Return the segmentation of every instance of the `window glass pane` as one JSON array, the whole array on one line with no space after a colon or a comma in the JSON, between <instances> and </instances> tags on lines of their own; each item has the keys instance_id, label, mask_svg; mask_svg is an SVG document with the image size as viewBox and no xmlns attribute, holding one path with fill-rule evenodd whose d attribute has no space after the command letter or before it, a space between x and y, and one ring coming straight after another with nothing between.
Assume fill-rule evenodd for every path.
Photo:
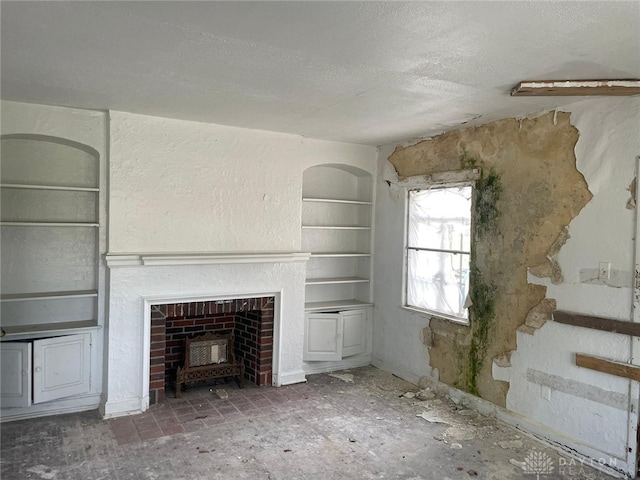
<instances>
[{"instance_id":1,"label":"window glass pane","mask_svg":"<svg viewBox=\"0 0 640 480\"><path fill-rule=\"evenodd\" d=\"M453 187L409 192L408 232L407 243L409 247L429 248L447 250L460 250L470 252L471 199L472 195L472 186Z\"/></svg>"},{"instance_id":2,"label":"window glass pane","mask_svg":"<svg viewBox=\"0 0 640 480\"><path fill-rule=\"evenodd\" d=\"M468 319L468 310L464 307L469 288L469 254L458 254L424 251L408 250L407 293L407 305L422 309L435 311L462 319Z\"/></svg>"}]
</instances>

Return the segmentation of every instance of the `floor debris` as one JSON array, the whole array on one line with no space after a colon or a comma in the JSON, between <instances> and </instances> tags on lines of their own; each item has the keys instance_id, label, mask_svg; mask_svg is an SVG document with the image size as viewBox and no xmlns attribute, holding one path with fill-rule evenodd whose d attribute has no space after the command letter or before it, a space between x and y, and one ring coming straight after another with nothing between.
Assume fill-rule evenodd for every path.
<instances>
[{"instance_id":1,"label":"floor debris","mask_svg":"<svg viewBox=\"0 0 640 480\"><path fill-rule=\"evenodd\" d=\"M436 414L432 412L424 411L418 415L416 416L424 419L431 423L440 423L447 424L447 422L445 421Z\"/></svg>"},{"instance_id":2,"label":"floor debris","mask_svg":"<svg viewBox=\"0 0 640 480\"><path fill-rule=\"evenodd\" d=\"M423 400L427 400L434 399L436 395L432 392L430 388L425 388L417 393L415 396L419 399Z\"/></svg>"},{"instance_id":3,"label":"floor debris","mask_svg":"<svg viewBox=\"0 0 640 480\"><path fill-rule=\"evenodd\" d=\"M216 388L215 393L220 399L225 400L229 398L228 392L226 390L222 389L217 389Z\"/></svg>"},{"instance_id":4,"label":"floor debris","mask_svg":"<svg viewBox=\"0 0 640 480\"><path fill-rule=\"evenodd\" d=\"M354 382L354 378L353 374L347 373L342 374L336 373L330 373L332 374L327 374L331 377L336 378L348 383L352 383Z\"/></svg>"},{"instance_id":5,"label":"floor debris","mask_svg":"<svg viewBox=\"0 0 640 480\"><path fill-rule=\"evenodd\" d=\"M501 448L506 449L513 449L522 448L524 443L520 440L511 440L509 441L499 441L498 444Z\"/></svg>"},{"instance_id":6,"label":"floor debris","mask_svg":"<svg viewBox=\"0 0 640 480\"><path fill-rule=\"evenodd\" d=\"M373 367L365 367L339 373L353 382L325 374L309 375L306 383L275 387L257 387L249 385L240 390L233 382L191 388L180 399L167 394L165 402L141 414L103 420L97 411L60 415L2 423L0 478L16 480L126 479L131 478L208 480L213 478L342 480L363 478L458 480L481 478L485 480L534 480L535 476L522 468L534 449L542 451L555 463L554 476L561 464L571 464L561 454L492 417L483 415L468 407L456 406L444 393L431 387L437 398L421 401L399 397L407 391L421 392L416 386ZM578 475L570 476L576 480L613 480L585 464ZM522 448L515 448L502 448L497 442L522 441ZM225 388L229 399L220 400L214 390Z\"/></svg>"}]
</instances>

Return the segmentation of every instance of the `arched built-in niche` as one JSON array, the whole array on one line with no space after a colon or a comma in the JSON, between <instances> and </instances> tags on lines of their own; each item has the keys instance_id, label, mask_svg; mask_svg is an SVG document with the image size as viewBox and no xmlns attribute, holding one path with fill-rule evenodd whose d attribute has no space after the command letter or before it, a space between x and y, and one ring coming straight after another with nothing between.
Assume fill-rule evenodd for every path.
<instances>
[{"instance_id":1,"label":"arched built-in niche","mask_svg":"<svg viewBox=\"0 0 640 480\"><path fill-rule=\"evenodd\" d=\"M68 325L72 327L95 325L97 320L99 241L99 153L90 147L61 138L29 134L4 135L0 138L2 159L0 171L2 256L0 262L0 273L2 281L2 305L0 321L5 332L12 336Z\"/></svg>"},{"instance_id":2,"label":"arched built-in niche","mask_svg":"<svg viewBox=\"0 0 640 480\"><path fill-rule=\"evenodd\" d=\"M312 253L307 269L306 297L307 311L321 311L360 307L371 304L370 280L371 276L372 177L369 173L354 167L343 165L328 164L308 168L303 174L302 241L302 250Z\"/></svg>"},{"instance_id":3,"label":"arched built-in niche","mask_svg":"<svg viewBox=\"0 0 640 480\"><path fill-rule=\"evenodd\" d=\"M303 357L307 373L364 365L370 363L371 347L371 332L370 323L372 300L372 199L372 175L352 166L328 164L308 168L303 174L302 231L302 250L312 253L307 265L305 288L305 333Z\"/></svg>"}]
</instances>

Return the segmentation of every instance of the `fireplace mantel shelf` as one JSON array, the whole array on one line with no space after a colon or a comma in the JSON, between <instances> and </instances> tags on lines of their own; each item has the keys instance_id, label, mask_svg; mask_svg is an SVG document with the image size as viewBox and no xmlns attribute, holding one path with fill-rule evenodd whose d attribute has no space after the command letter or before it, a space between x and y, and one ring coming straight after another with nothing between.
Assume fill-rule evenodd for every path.
<instances>
[{"instance_id":1,"label":"fireplace mantel shelf","mask_svg":"<svg viewBox=\"0 0 640 480\"><path fill-rule=\"evenodd\" d=\"M203 265L212 264L270 263L306 262L310 257L310 253L298 252L252 252L248 253L187 253L165 254L142 253L124 254L106 254L105 259L108 267L157 266Z\"/></svg>"}]
</instances>

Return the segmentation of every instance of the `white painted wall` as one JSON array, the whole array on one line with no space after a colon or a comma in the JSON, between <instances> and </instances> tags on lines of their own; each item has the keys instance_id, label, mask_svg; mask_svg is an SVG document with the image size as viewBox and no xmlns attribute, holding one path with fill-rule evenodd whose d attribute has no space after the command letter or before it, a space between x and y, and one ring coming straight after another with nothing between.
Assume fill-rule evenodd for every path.
<instances>
[{"instance_id":1,"label":"white painted wall","mask_svg":"<svg viewBox=\"0 0 640 480\"><path fill-rule=\"evenodd\" d=\"M213 252L300 252L302 173L308 167L327 163L351 165L376 175L376 152L375 147L311 140L297 136L113 112L106 114L92 111L2 102L2 133L34 133L70 139L94 147L101 155L101 185L106 193L107 179L106 153L109 152L109 225L103 203L100 215L103 235L101 253L105 253L107 229L110 258L122 253ZM276 325L279 330L276 382L283 384L304 380L302 356L305 264L304 257L279 261L147 267L139 264L109 268L108 320L104 323L105 346L103 366L100 343L92 366L99 394L103 367L102 409L109 417L146 409L145 386L142 380L145 370L144 299L160 297L176 299L277 295ZM101 285L101 299L107 290Z\"/></svg>"},{"instance_id":2,"label":"white painted wall","mask_svg":"<svg viewBox=\"0 0 640 480\"><path fill-rule=\"evenodd\" d=\"M430 316L402 308L403 294L404 243L406 227L406 190L392 184L388 185L386 180L397 181L397 175L394 168L386 159L393 152L395 145L380 147L378 158L378 176L376 184L376 197L374 242L375 246L374 265L374 297L373 348L372 363L380 368L391 371L404 378L415 383L422 376L432 376L433 372L429 364L429 355L427 347L421 341L421 330L429 326Z\"/></svg>"},{"instance_id":3,"label":"white painted wall","mask_svg":"<svg viewBox=\"0 0 640 480\"><path fill-rule=\"evenodd\" d=\"M110 210L109 249L111 253L134 252L181 252L296 251L300 249L300 222L303 170L310 166L326 163L345 163L375 174L375 147L311 140L298 136L115 112L111 112Z\"/></svg>"},{"instance_id":4,"label":"white painted wall","mask_svg":"<svg viewBox=\"0 0 640 480\"><path fill-rule=\"evenodd\" d=\"M570 106L571 122L578 129L580 136L575 148L578 169L582 172L594 197L569 225L570 238L560 251L558 258L564 277L563 284L554 285L548 280L529 276L529 282L547 286L547 297L557 299L557 309L623 320L632 320L632 278L636 211L624 208L630 195L627 189L635 176L635 157L640 154L640 138L637 133L640 122L640 98L604 98L584 101ZM510 387L507 399L507 408L543 424L602 453L622 459L627 456L630 381L625 379L575 366L575 352L626 362L630 359L631 337L548 322L532 336L518 332L517 349L512 355L508 375ZM597 277L598 262L611 262L612 281L599 283L584 283L585 275ZM507 373L494 368L496 377ZM592 393L586 399L581 390ZM637 405L637 397L631 401ZM554 380L562 381L556 386Z\"/></svg>"},{"instance_id":5,"label":"white painted wall","mask_svg":"<svg viewBox=\"0 0 640 480\"><path fill-rule=\"evenodd\" d=\"M629 196L627 189L635 175L635 156L640 154L640 98L604 98L587 100L570 105L566 110L571 112L571 123L579 129L580 137L575 149L578 169L583 173L594 197L569 226L570 238L558 255L565 281L558 285L530 276L529 282L548 285L547 297L556 299L558 309L625 320L631 320L631 273L633 266L635 211L624 208ZM583 453L596 458L612 456L620 459L619 467L623 466L627 457L629 381L574 366L574 353L579 352L625 361L630 359L630 341L628 337L547 322L534 336L518 332L518 350L511 355L511 368L494 368L494 378L511 381L506 408L546 427L549 438L566 438ZM374 364L410 380L430 374L428 350L419 342L419 330L428 324L428 318L401 309L404 226L404 197L384 182L384 178L395 173L386 159L396 146L385 146L379 150L375 238L376 254L374 266L375 283L374 334ZM602 261L611 262L613 286L601 283L589 284L581 282Z\"/></svg>"},{"instance_id":6,"label":"white painted wall","mask_svg":"<svg viewBox=\"0 0 640 480\"><path fill-rule=\"evenodd\" d=\"M347 164L376 175L376 151L374 147L305 139L298 136L115 112L111 112L109 258L125 253L184 253L299 252L301 247L302 179L305 168L321 164ZM145 370L144 333L144 298L173 297L176 301L189 298L234 298L240 296L262 296L275 293L279 296L279 308L275 313L276 328L280 333L274 364L275 382L282 384L303 381L304 286L305 260L292 262L196 265L114 267L110 269L110 290L106 396L102 408L108 417L144 410L147 406L148 385L142 380Z\"/></svg>"}]
</instances>

